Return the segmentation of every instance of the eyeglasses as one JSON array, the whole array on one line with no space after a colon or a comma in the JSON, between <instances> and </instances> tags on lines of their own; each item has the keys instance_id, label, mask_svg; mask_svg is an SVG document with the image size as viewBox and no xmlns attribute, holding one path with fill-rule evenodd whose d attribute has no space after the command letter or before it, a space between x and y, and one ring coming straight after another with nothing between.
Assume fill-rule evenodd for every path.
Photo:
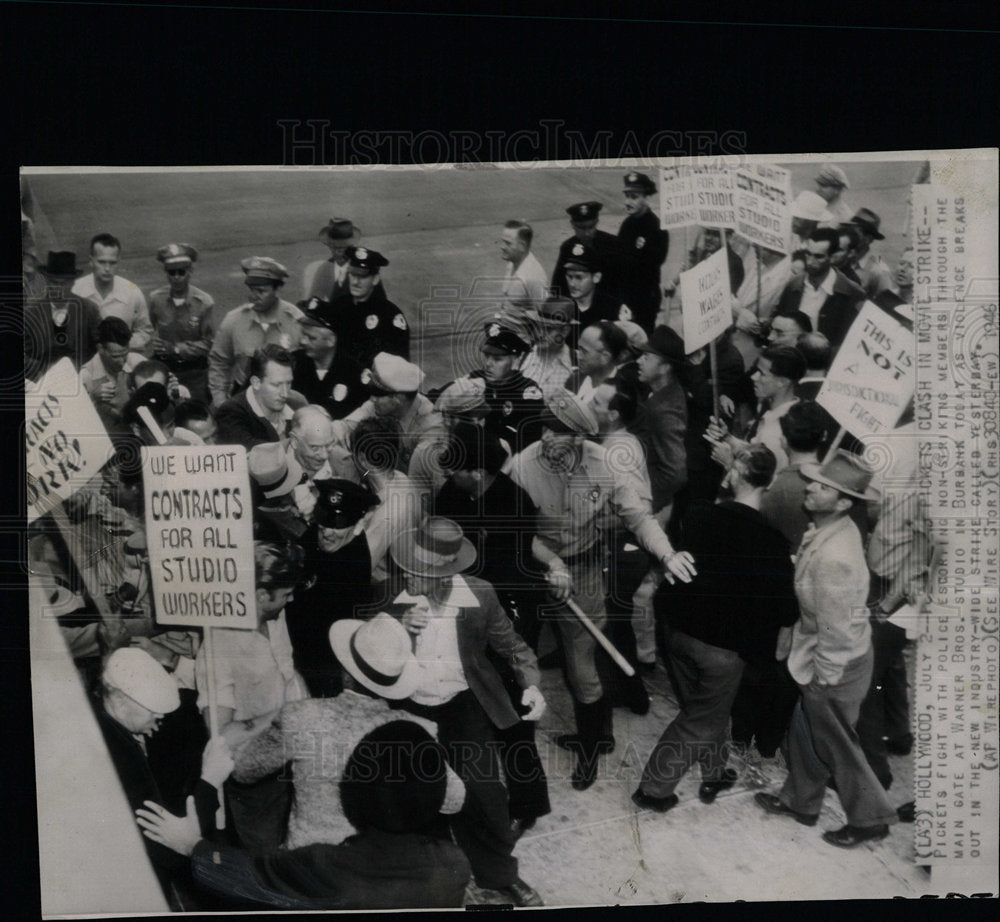
<instances>
[{"instance_id":1,"label":"eyeglasses","mask_svg":"<svg viewBox=\"0 0 1000 922\"><path fill-rule=\"evenodd\" d=\"M177 277L185 275L188 273L188 269L184 268L185 269L170 269L166 270L166 275L173 277Z\"/></svg>"}]
</instances>

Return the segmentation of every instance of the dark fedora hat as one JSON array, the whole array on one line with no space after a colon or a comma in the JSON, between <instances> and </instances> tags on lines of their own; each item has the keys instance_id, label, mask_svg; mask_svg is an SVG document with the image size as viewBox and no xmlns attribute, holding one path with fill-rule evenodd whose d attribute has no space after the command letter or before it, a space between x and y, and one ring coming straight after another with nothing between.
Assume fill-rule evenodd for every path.
<instances>
[{"instance_id":1,"label":"dark fedora hat","mask_svg":"<svg viewBox=\"0 0 1000 922\"><path fill-rule=\"evenodd\" d=\"M883 240L886 238L880 232L880 216L869 208L860 208L851 220L851 224L859 227L875 240Z\"/></svg>"},{"instance_id":2,"label":"dark fedora hat","mask_svg":"<svg viewBox=\"0 0 1000 922\"><path fill-rule=\"evenodd\" d=\"M320 239L338 243L347 243L356 242L361 237L361 230L350 219L334 217L319 231L318 235Z\"/></svg>"},{"instance_id":3,"label":"dark fedora hat","mask_svg":"<svg viewBox=\"0 0 1000 922\"><path fill-rule=\"evenodd\" d=\"M49 251L46 263L39 266L39 271L48 277L57 278L75 278L82 274L82 270L78 270L76 264L76 253L69 251Z\"/></svg>"},{"instance_id":4,"label":"dark fedora hat","mask_svg":"<svg viewBox=\"0 0 1000 922\"><path fill-rule=\"evenodd\" d=\"M457 574L468 568L476 560L477 552L471 542L465 538L461 527L452 520L443 517L429 516L420 527L402 532L392 543L390 550L392 558L401 569L411 574L432 577L442 577Z\"/></svg>"}]
</instances>

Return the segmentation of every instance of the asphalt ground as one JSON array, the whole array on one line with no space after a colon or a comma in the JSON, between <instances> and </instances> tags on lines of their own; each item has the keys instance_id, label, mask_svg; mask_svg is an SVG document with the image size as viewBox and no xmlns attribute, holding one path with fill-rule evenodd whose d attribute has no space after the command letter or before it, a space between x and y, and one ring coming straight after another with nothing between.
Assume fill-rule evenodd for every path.
<instances>
[{"instance_id":1,"label":"asphalt ground","mask_svg":"<svg viewBox=\"0 0 1000 922\"><path fill-rule=\"evenodd\" d=\"M301 297L302 269L327 253L315 234L331 215L349 216L363 229L363 244L383 252L392 264L382 272L389 297L404 310L413 328L413 357L427 372L426 386L437 385L474 366L480 318L499 304L496 294L504 269L496 243L504 219L523 218L535 227L535 254L550 272L559 244L570 233L564 207L593 198L605 204L600 227L614 233L624 215L620 194L623 169L441 169L418 170L177 172L31 175L41 249L73 249L84 266L90 236L108 230L124 241L120 272L147 292L165 281L154 251L167 242L192 242L200 252L194 282L215 297L219 316L245 301L239 261L249 255L268 255L286 264L292 275L282 294L291 302ZM571 757L552 742L572 724L572 707L560 672L545 671L542 686L550 707L538 728L539 748L548 774L553 809L517 845L522 877L538 889L548 906L621 905L707 901L914 897L936 892L929 874L914 864L913 826L895 825L889 839L845 852L825 844L819 834L845 822L836 794L829 792L816 828L763 814L752 802L755 790L775 790L785 773L780 759L739 765L741 780L709 807L697 801L698 773L693 770L677 789L682 803L665 816L635 809L629 798L653 744L678 708L662 665L647 681L653 707L643 718L616 709L616 753L602 757L599 781L585 793L570 788ZM841 163L853 183L846 196L853 207L869 206L881 215L886 238L879 251L894 260L902 250L908 185L918 172L919 163ZM890 797L895 806L912 798L912 772L909 758L892 758L895 781ZM673 277L684 253L685 231L674 231L664 277ZM793 164L793 192L812 187L813 164ZM499 902L497 895L471 889L471 902Z\"/></svg>"}]
</instances>

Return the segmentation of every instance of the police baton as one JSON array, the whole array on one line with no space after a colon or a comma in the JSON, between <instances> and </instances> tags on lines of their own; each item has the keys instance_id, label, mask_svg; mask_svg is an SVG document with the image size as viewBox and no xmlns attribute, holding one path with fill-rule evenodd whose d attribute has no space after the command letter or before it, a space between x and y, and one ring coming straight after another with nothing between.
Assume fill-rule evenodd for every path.
<instances>
[{"instance_id":1,"label":"police baton","mask_svg":"<svg viewBox=\"0 0 1000 922\"><path fill-rule=\"evenodd\" d=\"M615 647L611 643L600 629L596 627L592 621L582 610L572 598L567 598L565 603L573 613L625 674L630 677L635 676L635 670Z\"/></svg>"}]
</instances>

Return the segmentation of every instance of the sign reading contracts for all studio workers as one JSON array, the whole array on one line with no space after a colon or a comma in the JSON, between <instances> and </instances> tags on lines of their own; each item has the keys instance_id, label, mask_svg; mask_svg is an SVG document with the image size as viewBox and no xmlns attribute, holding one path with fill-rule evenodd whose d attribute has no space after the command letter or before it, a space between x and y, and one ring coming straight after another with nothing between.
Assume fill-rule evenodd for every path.
<instances>
[{"instance_id":1,"label":"sign reading contracts for all studio workers","mask_svg":"<svg viewBox=\"0 0 1000 922\"><path fill-rule=\"evenodd\" d=\"M688 271L680 274L680 285L685 351L690 354L715 339L731 325L731 295L727 251L724 247Z\"/></svg>"},{"instance_id":2,"label":"sign reading contracts for all studio workers","mask_svg":"<svg viewBox=\"0 0 1000 922\"><path fill-rule=\"evenodd\" d=\"M143 448L146 533L157 623L168 625L256 629L252 510L246 452L238 446L158 446Z\"/></svg>"},{"instance_id":3,"label":"sign reading contracts for all studio workers","mask_svg":"<svg viewBox=\"0 0 1000 922\"><path fill-rule=\"evenodd\" d=\"M791 230L790 195L790 172L783 168L767 164L750 164L735 169L735 200L736 232L751 242L781 253L787 253Z\"/></svg>"},{"instance_id":4,"label":"sign reading contracts for all studio workers","mask_svg":"<svg viewBox=\"0 0 1000 922\"><path fill-rule=\"evenodd\" d=\"M734 177L732 171L722 167L681 165L661 168L659 193L661 226L667 230L688 226L699 226L715 228L734 228L736 224L734 201Z\"/></svg>"},{"instance_id":5,"label":"sign reading contracts for all studio workers","mask_svg":"<svg viewBox=\"0 0 1000 922\"><path fill-rule=\"evenodd\" d=\"M827 410L839 425L855 436L879 433L895 427L914 392L915 371L913 334L890 315L871 302L865 302L859 314L852 324L817 395L816 401Z\"/></svg>"},{"instance_id":6,"label":"sign reading contracts for all studio workers","mask_svg":"<svg viewBox=\"0 0 1000 922\"><path fill-rule=\"evenodd\" d=\"M64 358L51 367L40 382L25 395L25 426L27 517L29 523L48 512L58 503L66 499L91 479L112 456L113 449L104 427L70 359Z\"/></svg>"}]
</instances>

